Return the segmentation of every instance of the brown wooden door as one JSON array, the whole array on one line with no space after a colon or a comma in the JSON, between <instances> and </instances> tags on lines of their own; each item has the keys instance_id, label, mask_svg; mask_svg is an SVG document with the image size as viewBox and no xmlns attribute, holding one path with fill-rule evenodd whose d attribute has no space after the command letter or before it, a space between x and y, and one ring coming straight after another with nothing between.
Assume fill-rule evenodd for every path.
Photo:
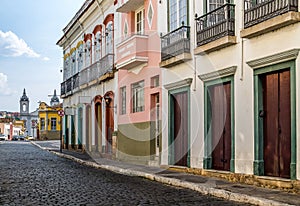
<instances>
[{"instance_id":1,"label":"brown wooden door","mask_svg":"<svg viewBox=\"0 0 300 206\"><path fill-rule=\"evenodd\" d=\"M96 149L97 151L101 151L100 145L102 136L102 116L101 103L97 102L95 105L95 122L96 120L95 125L95 143Z\"/></svg>"},{"instance_id":2,"label":"brown wooden door","mask_svg":"<svg viewBox=\"0 0 300 206\"><path fill-rule=\"evenodd\" d=\"M188 155L188 96L187 92L182 92L184 93L178 93L173 95L173 111L172 111L174 115L174 143L174 153L175 165L184 166L188 166L188 161L187 163Z\"/></svg>"},{"instance_id":3,"label":"brown wooden door","mask_svg":"<svg viewBox=\"0 0 300 206\"><path fill-rule=\"evenodd\" d=\"M106 106L106 152L107 154L111 154L112 152L112 136L114 128L114 115L113 100L107 105Z\"/></svg>"},{"instance_id":4,"label":"brown wooden door","mask_svg":"<svg viewBox=\"0 0 300 206\"><path fill-rule=\"evenodd\" d=\"M291 126L290 83L290 74L289 70L285 70L280 72L268 74L262 77L263 89L263 105L264 111L260 112L262 117L264 118L264 163L265 175L289 178L290 176L291 148Z\"/></svg>"},{"instance_id":5,"label":"brown wooden door","mask_svg":"<svg viewBox=\"0 0 300 206\"><path fill-rule=\"evenodd\" d=\"M209 87L209 91L211 103L211 120L212 142L212 168L218 170L223 170L230 171L231 149L231 83L226 83L224 84L220 84Z\"/></svg>"}]
</instances>

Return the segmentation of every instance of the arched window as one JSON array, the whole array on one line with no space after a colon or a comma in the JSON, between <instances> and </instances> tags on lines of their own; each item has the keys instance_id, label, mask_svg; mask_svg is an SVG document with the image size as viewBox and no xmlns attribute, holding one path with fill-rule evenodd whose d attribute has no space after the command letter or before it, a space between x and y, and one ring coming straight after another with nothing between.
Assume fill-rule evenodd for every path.
<instances>
[{"instance_id":1,"label":"arched window","mask_svg":"<svg viewBox=\"0 0 300 206\"><path fill-rule=\"evenodd\" d=\"M113 52L113 22L111 21L107 23L105 31L106 39L106 54L112 54Z\"/></svg>"},{"instance_id":2,"label":"arched window","mask_svg":"<svg viewBox=\"0 0 300 206\"><path fill-rule=\"evenodd\" d=\"M78 67L77 65L78 71L79 72L82 70L83 66L83 55L84 51L83 48L83 43L81 40L77 45L77 59Z\"/></svg>"},{"instance_id":3,"label":"arched window","mask_svg":"<svg viewBox=\"0 0 300 206\"><path fill-rule=\"evenodd\" d=\"M77 73L76 62L76 48L72 48L71 51L71 72L72 74L70 75L73 75Z\"/></svg>"},{"instance_id":4,"label":"arched window","mask_svg":"<svg viewBox=\"0 0 300 206\"><path fill-rule=\"evenodd\" d=\"M95 46L94 50L96 51L94 51L95 57L95 61L98 61L101 57L101 45L102 41L101 40L101 32L99 31L95 34L95 38L94 42Z\"/></svg>"},{"instance_id":5,"label":"arched window","mask_svg":"<svg viewBox=\"0 0 300 206\"><path fill-rule=\"evenodd\" d=\"M88 39L85 44L85 61L86 59L85 64L86 67L90 65L91 63L91 58L92 48L92 44L91 39Z\"/></svg>"},{"instance_id":6,"label":"arched window","mask_svg":"<svg viewBox=\"0 0 300 206\"><path fill-rule=\"evenodd\" d=\"M68 77L69 79L71 75L70 68L70 53L68 53L64 55L64 80L68 79Z\"/></svg>"}]
</instances>

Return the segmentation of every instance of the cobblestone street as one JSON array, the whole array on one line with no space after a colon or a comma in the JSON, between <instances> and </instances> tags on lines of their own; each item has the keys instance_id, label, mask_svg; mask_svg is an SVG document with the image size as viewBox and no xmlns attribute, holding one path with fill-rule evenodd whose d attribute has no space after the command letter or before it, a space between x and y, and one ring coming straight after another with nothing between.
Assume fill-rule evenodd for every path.
<instances>
[{"instance_id":1,"label":"cobblestone street","mask_svg":"<svg viewBox=\"0 0 300 206\"><path fill-rule=\"evenodd\" d=\"M126 176L81 165L73 161L61 158L49 152L40 149L27 142L6 142L0 144L0 174L1 178L0 185L0 205L243 205L239 203L225 201L213 197L205 196L190 190L168 186L137 177Z\"/></svg>"}]
</instances>

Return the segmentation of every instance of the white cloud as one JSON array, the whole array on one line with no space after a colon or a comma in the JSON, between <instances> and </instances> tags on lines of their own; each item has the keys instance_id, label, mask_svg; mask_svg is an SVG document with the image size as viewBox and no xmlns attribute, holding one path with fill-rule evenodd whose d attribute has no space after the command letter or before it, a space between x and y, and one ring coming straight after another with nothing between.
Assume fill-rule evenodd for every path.
<instances>
[{"instance_id":1,"label":"white cloud","mask_svg":"<svg viewBox=\"0 0 300 206\"><path fill-rule=\"evenodd\" d=\"M45 61L49 61L51 59L47 57L43 57L44 62Z\"/></svg>"},{"instance_id":2,"label":"white cloud","mask_svg":"<svg viewBox=\"0 0 300 206\"><path fill-rule=\"evenodd\" d=\"M7 75L6 75L2 73L0 73L0 96L8 96L14 94L12 93L16 93L15 92L11 90L8 86L8 80Z\"/></svg>"},{"instance_id":3,"label":"white cloud","mask_svg":"<svg viewBox=\"0 0 300 206\"><path fill-rule=\"evenodd\" d=\"M12 56L16 57L20 56L25 55L29 57L35 58L39 58L41 56L32 49L30 48L24 40L20 38L14 33L10 31L6 32L4 32L0 30L0 55L7 56Z\"/></svg>"}]
</instances>

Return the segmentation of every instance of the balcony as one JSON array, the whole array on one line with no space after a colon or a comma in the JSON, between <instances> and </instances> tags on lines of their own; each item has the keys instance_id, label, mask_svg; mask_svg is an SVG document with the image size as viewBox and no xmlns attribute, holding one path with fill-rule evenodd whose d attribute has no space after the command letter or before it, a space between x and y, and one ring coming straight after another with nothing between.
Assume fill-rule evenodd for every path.
<instances>
[{"instance_id":1,"label":"balcony","mask_svg":"<svg viewBox=\"0 0 300 206\"><path fill-rule=\"evenodd\" d=\"M61 96L64 97L65 97L69 95L74 93L79 87L79 73L77 73L71 77L65 81L66 82L61 83Z\"/></svg>"},{"instance_id":2,"label":"balcony","mask_svg":"<svg viewBox=\"0 0 300 206\"><path fill-rule=\"evenodd\" d=\"M142 6L144 5L144 0L124 0L124 1L120 7L118 9L117 7L117 12L126 13L137 10L138 9Z\"/></svg>"},{"instance_id":3,"label":"balcony","mask_svg":"<svg viewBox=\"0 0 300 206\"><path fill-rule=\"evenodd\" d=\"M260 3L254 3L251 1L244 0L245 7L244 18L244 28L241 32L241 37L246 38L250 38L255 37L286 26L296 23L300 21L300 15L298 12L298 0L266 0Z\"/></svg>"},{"instance_id":4,"label":"balcony","mask_svg":"<svg viewBox=\"0 0 300 206\"><path fill-rule=\"evenodd\" d=\"M183 26L182 24L182 26L175 30L161 37L161 60L160 67L164 67L167 68L191 59L190 46L190 27L188 26Z\"/></svg>"},{"instance_id":5,"label":"balcony","mask_svg":"<svg viewBox=\"0 0 300 206\"><path fill-rule=\"evenodd\" d=\"M227 3L220 7L200 17L196 18L196 35L197 47L194 52L197 54L202 54L212 52L226 47L231 45L236 44L235 27L235 5Z\"/></svg>"},{"instance_id":6,"label":"balcony","mask_svg":"<svg viewBox=\"0 0 300 206\"><path fill-rule=\"evenodd\" d=\"M148 62L148 35L134 34L132 36L126 39L119 44L117 46L117 55L116 68L119 69L123 69L127 70L131 69L135 67L142 66L146 65Z\"/></svg>"},{"instance_id":7,"label":"balcony","mask_svg":"<svg viewBox=\"0 0 300 206\"><path fill-rule=\"evenodd\" d=\"M108 54L102 58L88 67L81 71L80 70L78 86L79 85L81 89L95 84L105 80L109 78L113 78L114 76L113 72L114 58L114 54Z\"/></svg>"}]
</instances>

